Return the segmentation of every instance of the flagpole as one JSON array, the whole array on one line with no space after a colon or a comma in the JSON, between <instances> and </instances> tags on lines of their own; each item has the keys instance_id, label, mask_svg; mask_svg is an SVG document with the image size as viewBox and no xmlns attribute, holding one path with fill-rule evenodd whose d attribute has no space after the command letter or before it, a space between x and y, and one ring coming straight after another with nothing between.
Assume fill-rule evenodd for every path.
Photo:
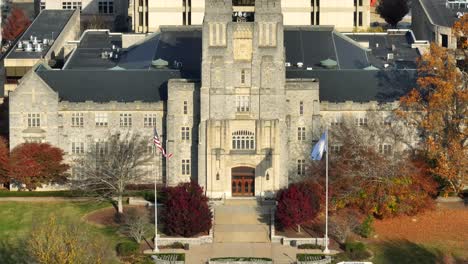
<instances>
[{"instance_id":1,"label":"flagpole","mask_svg":"<svg viewBox=\"0 0 468 264\"><path fill-rule=\"evenodd\" d=\"M326 188L326 192L325 211L325 215L326 219L325 224L325 247L323 251L323 253L328 254L330 253L330 251L328 247L328 154L329 150L328 143L328 130L327 127L325 131L326 139L326 164Z\"/></svg>"},{"instance_id":2,"label":"flagpole","mask_svg":"<svg viewBox=\"0 0 468 264\"><path fill-rule=\"evenodd\" d=\"M154 247L153 252L155 253L159 252L157 236L158 236L158 230L157 225L158 227L157 214L157 179L155 175L154 192L154 208L155 226L155 232L154 243ZM162 162L162 154L161 156L161 164ZM159 169L162 170L162 167ZM162 172L161 175L162 177Z\"/></svg>"}]
</instances>

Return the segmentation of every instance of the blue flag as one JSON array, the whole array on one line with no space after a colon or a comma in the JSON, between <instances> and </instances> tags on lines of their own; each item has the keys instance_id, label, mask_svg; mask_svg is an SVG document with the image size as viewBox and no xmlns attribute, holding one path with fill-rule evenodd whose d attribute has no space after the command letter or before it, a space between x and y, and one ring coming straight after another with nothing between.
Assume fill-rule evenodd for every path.
<instances>
[{"instance_id":1,"label":"blue flag","mask_svg":"<svg viewBox=\"0 0 468 264\"><path fill-rule=\"evenodd\" d=\"M321 160L324 152L326 151L327 147L327 134L325 131L321 137L319 141L317 142L312 151L310 157L313 160Z\"/></svg>"}]
</instances>

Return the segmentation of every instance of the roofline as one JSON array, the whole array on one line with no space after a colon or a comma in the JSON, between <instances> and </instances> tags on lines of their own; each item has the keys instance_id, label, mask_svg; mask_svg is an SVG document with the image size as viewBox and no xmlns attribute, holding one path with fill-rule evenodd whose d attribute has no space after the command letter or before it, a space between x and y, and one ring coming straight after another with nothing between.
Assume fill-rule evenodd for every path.
<instances>
[{"instance_id":1,"label":"roofline","mask_svg":"<svg viewBox=\"0 0 468 264\"><path fill-rule=\"evenodd\" d=\"M38 19L40 16L42 12L39 13L39 14L32 22L28 27L21 35L22 36L18 37L12 46L12 47L9 51L4 57L4 59L8 59L8 57L15 48L14 48L17 44L23 37ZM49 54L49 52L55 44L56 43L55 40L62 34L63 30L69 22L73 15L79 10L75 9L72 15L68 18L67 22L61 30L60 32L54 40L53 44L50 46L49 47L47 51L44 55L43 57L42 55L38 58L23 58L26 59L38 59L38 60L42 59ZM17 59L24 59L22 58L14 58Z\"/></svg>"},{"instance_id":2,"label":"roofline","mask_svg":"<svg viewBox=\"0 0 468 264\"><path fill-rule=\"evenodd\" d=\"M42 58L46 57L46 56L50 55L51 49L52 51L54 47L55 49L55 45L58 45L56 40L59 39L60 35L61 37L63 33L64 35L64 30L67 26L71 19L76 15L80 18L80 13L79 9L75 9L71 16L69 17L67 21L63 27L60 32L54 40L53 44L52 44Z\"/></svg>"},{"instance_id":3,"label":"roofline","mask_svg":"<svg viewBox=\"0 0 468 264\"><path fill-rule=\"evenodd\" d=\"M421 5L422 8L425 13L427 18L428 18L430 23L434 26L442 26L440 25L435 24L428 12L427 9L424 4L422 0L418 0L418 1Z\"/></svg>"}]
</instances>

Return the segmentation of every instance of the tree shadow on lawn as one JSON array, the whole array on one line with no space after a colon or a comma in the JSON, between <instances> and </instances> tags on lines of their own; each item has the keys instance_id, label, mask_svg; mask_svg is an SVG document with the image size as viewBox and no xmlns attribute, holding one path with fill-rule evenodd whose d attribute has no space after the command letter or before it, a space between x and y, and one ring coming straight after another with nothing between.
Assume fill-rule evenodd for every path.
<instances>
[{"instance_id":1,"label":"tree shadow on lawn","mask_svg":"<svg viewBox=\"0 0 468 264\"><path fill-rule=\"evenodd\" d=\"M420 244L417 244L407 240L388 240L374 244L375 251L376 255L374 259L377 260L376 263L385 264L392 264L396 263L403 264L426 263L428 264L432 263L449 264L467 263L463 260L454 258L450 253L441 251L435 248L428 248Z\"/></svg>"},{"instance_id":2,"label":"tree shadow on lawn","mask_svg":"<svg viewBox=\"0 0 468 264\"><path fill-rule=\"evenodd\" d=\"M5 236L4 238L0 239L0 263L5 264L27 264L32 262L29 256L29 252L26 251L27 247L26 243L22 240L15 242Z\"/></svg>"}]
</instances>

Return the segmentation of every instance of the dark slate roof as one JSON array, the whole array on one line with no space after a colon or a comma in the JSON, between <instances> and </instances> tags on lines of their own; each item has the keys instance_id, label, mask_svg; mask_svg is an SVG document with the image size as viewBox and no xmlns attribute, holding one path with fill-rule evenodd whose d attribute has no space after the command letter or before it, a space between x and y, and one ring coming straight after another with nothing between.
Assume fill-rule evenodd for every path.
<instances>
[{"instance_id":1,"label":"dark slate roof","mask_svg":"<svg viewBox=\"0 0 468 264\"><path fill-rule=\"evenodd\" d=\"M337 60L339 69L361 69L370 65L369 61L366 54L366 50L344 35L333 30L333 27L315 26L306 26L292 27L285 27L285 34L284 39L286 51L286 61L296 66L298 62L302 62L304 67L321 68L320 62L327 59Z\"/></svg>"},{"instance_id":2,"label":"dark slate roof","mask_svg":"<svg viewBox=\"0 0 468 264\"><path fill-rule=\"evenodd\" d=\"M121 34L111 34L107 31L87 31L82 37L78 46L71 57L67 62L64 68L67 69L102 69L111 68L116 65L116 61L112 59L103 59L100 55L104 52L112 52L112 47L114 46L120 48L122 44L122 39Z\"/></svg>"},{"instance_id":3,"label":"dark slate roof","mask_svg":"<svg viewBox=\"0 0 468 264\"><path fill-rule=\"evenodd\" d=\"M349 101L360 102L376 101L381 102L391 102L396 100L416 86L416 70L323 70L317 70L309 71L293 69L294 70L288 70L286 74L287 78L319 78L319 87L320 101L339 102Z\"/></svg>"},{"instance_id":4,"label":"dark slate roof","mask_svg":"<svg viewBox=\"0 0 468 264\"><path fill-rule=\"evenodd\" d=\"M446 0L419 0L428 14L433 23L440 26L448 27L452 27L457 18L456 14L459 12L465 13L468 12L466 4L464 8L448 8L446 5Z\"/></svg>"},{"instance_id":5,"label":"dark slate roof","mask_svg":"<svg viewBox=\"0 0 468 264\"><path fill-rule=\"evenodd\" d=\"M75 10L43 10L37 17L21 37L19 41L26 41L30 39L30 36L36 36L39 41L41 41L46 38L55 40L61 32L72 16ZM18 49L12 49L10 53L7 56L7 58L23 58L27 59L32 58L42 58L48 51L51 45L44 46L44 47L42 52L28 52Z\"/></svg>"},{"instance_id":6,"label":"dark slate roof","mask_svg":"<svg viewBox=\"0 0 468 264\"><path fill-rule=\"evenodd\" d=\"M156 102L162 100L167 100L167 80L180 78L180 73L176 70L165 69L157 70L117 70L113 71L109 70L50 70L43 67L38 67L36 73L55 91L59 94L60 100L75 102L82 102L86 101L103 102L115 101L120 102L132 102L136 101L151 102Z\"/></svg>"},{"instance_id":7,"label":"dark slate roof","mask_svg":"<svg viewBox=\"0 0 468 264\"><path fill-rule=\"evenodd\" d=\"M375 34L370 33L368 34L359 33L355 34L345 34L350 38L359 43L368 43L370 51L368 55L369 61L372 65L379 68L383 68L384 64L389 62L386 61L388 53L394 54L394 62L397 67L404 67L412 69L416 69L416 60L420 55L417 49L412 48L411 45L415 42L410 31L404 31L402 32L396 32L388 34L379 33Z\"/></svg>"}]
</instances>

